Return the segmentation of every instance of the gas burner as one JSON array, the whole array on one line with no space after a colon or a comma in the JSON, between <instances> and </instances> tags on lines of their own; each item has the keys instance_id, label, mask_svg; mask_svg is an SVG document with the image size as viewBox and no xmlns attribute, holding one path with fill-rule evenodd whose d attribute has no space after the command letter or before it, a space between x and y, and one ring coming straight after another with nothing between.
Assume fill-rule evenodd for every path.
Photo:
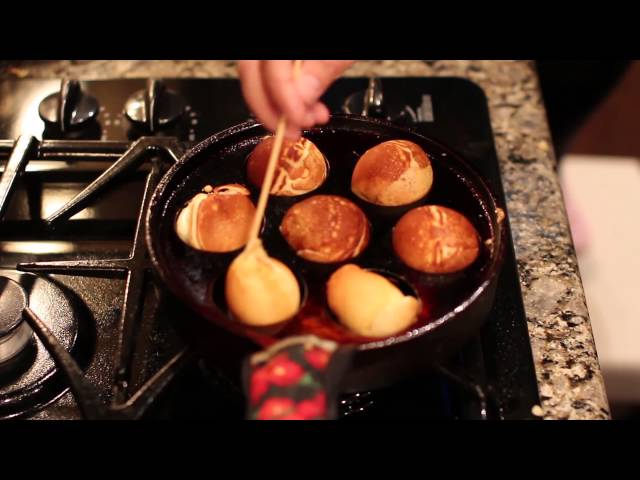
<instances>
[{"instance_id":1,"label":"gas burner","mask_svg":"<svg viewBox=\"0 0 640 480\"><path fill-rule=\"evenodd\" d=\"M367 412L374 404L373 396L371 392L364 392L360 393L356 393L348 395L343 395L340 401L340 405L339 405L341 417L346 418L348 417L353 418L357 418L362 415L367 413Z\"/></svg>"},{"instance_id":2,"label":"gas burner","mask_svg":"<svg viewBox=\"0 0 640 480\"><path fill-rule=\"evenodd\" d=\"M354 420L370 418L385 418L404 417L403 408L408 408L413 411L427 407L425 411L445 412L447 417L452 419L463 418L478 420L486 420L499 417L495 405L495 397L489 385L482 378L472 378L454 365L465 360L460 357L450 362L446 368L443 364L435 365L430 375L404 379L393 386L366 392L361 392L342 395L340 402L340 417L346 420ZM464 407L462 408L451 408L455 405Z\"/></svg>"},{"instance_id":3,"label":"gas burner","mask_svg":"<svg viewBox=\"0 0 640 480\"><path fill-rule=\"evenodd\" d=\"M61 346L67 351L77 355L79 361L83 361L82 357L76 345L82 339L86 351L90 343L87 332L80 328L79 321L82 316L80 308L62 288L53 281L31 274L8 269L0 269L0 314L2 314L2 325L10 328L13 335L5 333L0 344L0 351L9 344L13 354L6 353L7 358L0 372L0 418L8 418L30 414L44 407L57 399L67 391L68 387L62 380L54 362L42 342L34 336L31 328L23 319L23 313L27 308L37 315L40 319L57 338Z\"/></svg>"},{"instance_id":4,"label":"gas burner","mask_svg":"<svg viewBox=\"0 0 640 480\"><path fill-rule=\"evenodd\" d=\"M24 350L31 338L32 332L28 325L23 321L22 315L24 310L27 306L27 299L26 294L21 286L14 281L4 276L0 276L0 368Z\"/></svg>"}]
</instances>

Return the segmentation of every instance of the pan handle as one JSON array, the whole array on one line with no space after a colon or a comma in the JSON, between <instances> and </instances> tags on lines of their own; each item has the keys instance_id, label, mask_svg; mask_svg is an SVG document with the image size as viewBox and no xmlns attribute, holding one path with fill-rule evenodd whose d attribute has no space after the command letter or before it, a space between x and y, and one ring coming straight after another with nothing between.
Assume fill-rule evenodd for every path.
<instances>
[{"instance_id":1,"label":"pan handle","mask_svg":"<svg viewBox=\"0 0 640 480\"><path fill-rule=\"evenodd\" d=\"M246 416L252 420L327 420L336 419L338 412L337 398L339 391L340 381L350 362L352 355L352 349L339 346L334 342L320 339L314 336L301 336L288 338L248 358L244 365L243 378L248 407Z\"/></svg>"}]
</instances>

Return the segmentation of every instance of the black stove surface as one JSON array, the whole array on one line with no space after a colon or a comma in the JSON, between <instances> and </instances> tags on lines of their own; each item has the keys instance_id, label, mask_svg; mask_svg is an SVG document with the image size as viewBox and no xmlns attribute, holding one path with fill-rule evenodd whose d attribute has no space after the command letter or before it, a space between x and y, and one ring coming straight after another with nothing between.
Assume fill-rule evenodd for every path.
<instances>
[{"instance_id":1,"label":"black stove surface","mask_svg":"<svg viewBox=\"0 0 640 480\"><path fill-rule=\"evenodd\" d=\"M249 116L236 79L164 80L158 83L141 80L86 81L67 85L64 106L44 113L56 116L57 123L45 123L38 114L42 99L60 90L60 80L23 80L0 82L0 158L5 172L17 137L32 135L37 138L28 147L28 163L11 194L0 227L0 269L0 275L19 280L28 292L35 279L64 296L63 313L47 316L47 304L33 306L61 336L60 341L82 369L95 397L104 405L129 398L152 377L159 378L166 370L173 372L143 414L145 418L195 418L216 419L243 418L244 404L237 364L208 366L191 354L181 338L176 320L190 313L163 292L144 271L135 277L120 268L48 274L44 267L36 277L15 272L17 263L71 260L127 259L135 251L133 239L152 162L148 162L111 183L97 198L69 219L50 226L44 221L102 173L140 137L175 137L185 148L219 131L246 120ZM408 418L417 419L493 419L532 418L531 407L538 403L538 393L513 249L509 241L494 307L481 334L445 366L382 390L345 396L341 404L342 419ZM454 78L381 78L384 97L382 114L447 144L461 153L481 174L504 204L500 175L484 93L474 83ZM45 419L82 418L82 412L60 369L46 370L51 375L36 385L12 364L0 367L0 416ZM366 78L339 79L324 96L331 110L339 113L350 98L352 111L370 82ZM28 374L31 356L52 367L48 351L41 339L33 339L29 353L20 356ZM132 327L122 334L122 317L133 317ZM127 368L126 382L117 370L124 357ZM134 270L143 267L133 260L126 264ZM130 356L123 357L123 343L130 347ZM70 325L77 326L72 341L69 336ZM148 157L162 157L163 153L153 150ZM95 98L95 113L86 97ZM176 118L174 106L184 113ZM134 299L134 284L140 287Z\"/></svg>"}]
</instances>

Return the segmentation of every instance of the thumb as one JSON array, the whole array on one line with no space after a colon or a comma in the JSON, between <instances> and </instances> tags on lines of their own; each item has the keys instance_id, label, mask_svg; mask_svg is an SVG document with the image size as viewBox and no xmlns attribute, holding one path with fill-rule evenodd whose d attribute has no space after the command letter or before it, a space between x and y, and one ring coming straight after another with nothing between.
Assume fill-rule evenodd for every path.
<instances>
[{"instance_id":1,"label":"thumb","mask_svg":"<svg viewBox=\"0 0 640 480\"><path fill-rule=\"evenodd\" d=\"M336 79L348 68L354 63L354 61L334 60L310 60L303 63L300 76L296 82L296 87L301 98L308 107L313 106L324 93L335 79Z\"/></svg>"}]
</instances>

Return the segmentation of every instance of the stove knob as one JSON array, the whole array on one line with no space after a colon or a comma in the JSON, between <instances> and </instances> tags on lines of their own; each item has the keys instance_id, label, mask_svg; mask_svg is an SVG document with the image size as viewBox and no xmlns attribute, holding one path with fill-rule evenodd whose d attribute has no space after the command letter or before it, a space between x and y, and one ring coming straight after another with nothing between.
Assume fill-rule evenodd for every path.
<instances>
[{"instance_id":1,"label":"stove knob","mask_svg":"<svg viewBox=\"0 0 640 480\"><path fill-rule=\"evenodd\" d=\"M408 105L404 105L398 101L398 97L384 100L381 81L376 78L370 78L367 90L357 92L349 96L345 101L342 108L345 113L360 115L375 118L388 120L399 125L410 127L420 120L419 112L417 114L415 109ZM423 96L423 103L425 98L430 96Z\"/></svg>"},{"instance_id":2,"label":"stove knob","mask_svg":"<svg viewBox=\"0 0 640 480\"><path fill-rule=\"evenodd\" d=\"M370 78L367 90L354 93L346 99L343 105L343 111L346 113L378 118L387 118L383 102L383 94L381 81L377 78Z\"/></svg>"},{"instance_id":3,"label":"stove knob","mask_svg":"<svg viewBox=\"0 0 640 480\"><path fill-rule=\"evenodd\" d=\"M184 113L185 107L185 102L178 94L167 88L161 81L155 80L149 80L145 90L141 90L133 94L127 101L125 105L125 113L131 122L148 130L153 133L177 120Z\"/></svg>"},{"instance_id":4,"label":"stove knob","mask_svg":"<svg viewBox=\"0 0 640 480\"><path fill-rule=\"evenodd\" d=\"M80 87L80 83L76 80L63 80L59 92L48 96L39 104L39 114L43 121L49 124L54 124L58 126L63 133L74 128L80 127L96 117L99 109L97 100L93 97L84 93Z\"/></svg>"}]
</instances>

